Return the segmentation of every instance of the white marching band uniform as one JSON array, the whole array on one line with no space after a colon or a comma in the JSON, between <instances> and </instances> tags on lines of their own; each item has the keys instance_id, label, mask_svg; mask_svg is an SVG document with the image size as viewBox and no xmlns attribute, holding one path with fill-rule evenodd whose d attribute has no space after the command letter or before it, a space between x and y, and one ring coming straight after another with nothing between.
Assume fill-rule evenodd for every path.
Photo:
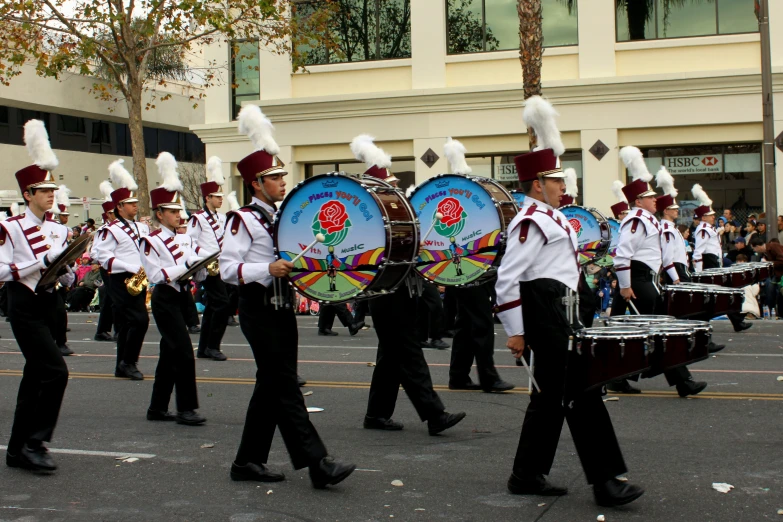
<instances>
[{"instance_id":1,"label":"white marching band uniform","mask_svg":"<svg viewBox=\"0 0 783 522\"><path fill-rule=\"evenodd\" d=\"M242 208L230 214L229 233L226 237L220 257L220 273L223 281L236 285L240 285L257 282L269 289L273 279L269 272L269 265L275 261L272 233L272 223L269 223L254 210L247 208ZM251 204L261 206L272 216L276 214L276 209L254 197Z\"/></svg>"},{"instance_id":2,"label":"white marching band uniform","mask_svg":"<svg viewBox=\"0 0 783 522\"><path fill-rule=\"evenodd\" d=\"M149 227L143 223L132 221L123 222L115 218L101 233L96 239L92 251L93 256L109 274L127 272L133 274L137 273L141 266L140 239L149 235Z\"/></svg>"},{"instance_id":3,"label":"white marching band uniform","mask_svg":"<svg viewBox=\"0 0 783 522\"><path fill-rule=\"evenodd\" d=\"M722 250L720 242L720 237L715 227L703 221L694 232L694 238L695 244L693 258L694 271L701 272L703 268L703 254L711 254L717 256L718 260L722 263Z\"/></svg>"},{"instance_id":4,"label":"white marching band uniform","mask_svg":"<svg viewBox=\"0 0 783 522\"><path fill-rule=\"evenodd\" d=\"M166 285L180 292L182 288L178 280L190 267L204 259L203 250L195 244L190 236L183 234L177 234L166 227L162 227L141 239L141 249L144 255L140 258L148 279L152 283L158 285ZM206 271L202 269L197 276L197 280Z\"/></svg>"},{"instance_id":5,"label":"white marching band uniform","mask_svg":"<svg viewBox=\"0 0 783 522\"><path fill-rule=\"evenodd\" d=\"M619 288L631 288L631 261L643 262L656 275L660 270L662 262L661 254L660 227L658 220L654 215L643 209L634 207L622 221L620 227L620 234L614 262Z\"/></svg>"},{"instance_id":6,"label":"white marching band uniform","mask_svg":"<svg viewBox=\"0 0 783 522\"><path fill-rule=\"evenodd\" d=\"M188 228L187 235L193 238L195 244L203 250L208 255L221 251L225 232L226 220L226 216L217 212L213 213L206 209L202 209L192 214L188 224Z\"/></svg>"},{"instance_id":7,"label":"white marching band uniform","mask_svg":"<svg viewBox=\"0 0 783 522\"><path fill-rule=\"evenodd\" d=\"M687 253L684 239L677 227L673 222L663 219L661 222L662 231L660 239L663 269L672 281L676 281L680 279L674 263L680 263L687 269L688 264Z\"/></svg>"}]
</instances>

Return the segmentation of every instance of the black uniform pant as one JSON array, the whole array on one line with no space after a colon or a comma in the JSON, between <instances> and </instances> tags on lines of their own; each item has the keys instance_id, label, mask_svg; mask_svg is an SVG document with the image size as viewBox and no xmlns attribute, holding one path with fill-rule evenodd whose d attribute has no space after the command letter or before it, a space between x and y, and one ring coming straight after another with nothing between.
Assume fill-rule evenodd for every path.
<instances>
[{"instance_id":1,"label":"black uniform pant","mask_svg":"<svg viewBox=\"0 0 783 522\"><path fill-rule=\"evenodd\" d=\"M229 303L229 316L232 317L237 313L239 297L238 286L228 283L224 283L226 287L228 295Z\"/></svg>"},{"instance_id":2,"label":"black uniform pant","mask_svg":"<svg viewBox=\"0 0 783 522\"><path fill-rule=\"evenodd\" d=\"M149 317L146 307L146 289L134 297L128 292L124 280L134 275L125 272L110 275L111 282L109 286L109 291L112 301L114 317L118 335L117 346L117 367L121 361L130 364L136 364L138 360L149 324Z\"/></svg>"},{"instance_id":3,"label":"black uniform pant","mask_svg":"<svg viewBox=\"0 0 783 522\"><path fill-rule=\"evenodd\" d=\"M58 346L64 346L67 342L67 332L68 318L65 303L67 294L67 290L63 287L54 291L56 299L55 304L56 313L54 325L53 335Z\"/></svg>"},{"instance_id":4,"label":"black uniform pant","mask_svg":"<svg viewBox=\"0 0 783 522\"><path fill-rule=\"evenodd\" d=\"M85 286L76 286L67 294L66 301L69 311L86 310L94 296L96 290Z\"/></svg>"},{"instance_id":5,"label":"black uniform pant","mask_svg":"<svg viewBox=\"0 0 783 522\"><path fill-rule=\"evenodd\" d=\"M327 455L327 451L316 430L310 421L302 393L297 382L298 335L296 317L292 308L281 308L277 310L270 304L265 288L256 282L239 287L239 307L240 327L250 346L257 366L256 382L248 409L241 442L236 458L236 464L243 465L247 463L266 464L276 427L279 429L295 469L299 469L316 464Z\"/></svg>"},{"instance_id":6,"label":"black uniform pant","mask_svg":"<svg viewBox=\"0 0 783 522\"><path fill-rule=\"evenodd\" d=\"M220 351L220 346L227 327L227 322L231 312L229 308L230 303L226 286L218 274L215 276L207 276L203 283L207 298L206 306L202 318L202 328L199 340L198 351L203 354L208 349Z\"/></svg>"},{"instance_id":7,"label":"black uniform pant","mask_svg":"<svg viewBox=\"0 0 783 522\"><path fill-rule=\"evenodd\" d=\"M422 350L410 325L415 321L416 313L415 298L410 297L408 290L403 286L392 294L375 298L370 301L370 310L379 341L375 367L372 378L367 411L367 416L377 418L391 418L394 412L400 385L403 387L422 421L437 417L445 411L445 407L433 388L430 372Z\"/></svg>"},{"instance_id":8,"label":"black uniform pant","mask_svg":"<svg viewBox=\"0 0 783 522\"><path fill-rule=\"evenodd\" d=\"M444 330L456 330L457 326L456 322L458 313L458 292L453 290L458 290L458 287L446 287L443 300L444 320L443 326ZM494 282L488 285L491 296L494 300Z\"/></svg>"},{"instance_id":9,"label":"black uniform pant","mask_svg":"<svg viewBox=\"0 0 783 522\"><path fill-rule=\"evenodd\" d=\"M355 324L357 324L365 321L366 316L369 311L369 302L366 300L360 300L355 302L354 311L354 315L353 320Z\"/></svg>"},{"instance_id":10,"label":"black uniform pant","mask_svg":"<svg viewBox=\"0 0 783 522\"><path fill-rule=\"evenodd\" d=\"M185 317L186 323L188 327L198 327L200 322L199 319L198 311L196 306L194 297L192 293L190 284L184 289L189 297L189 301L185 302L183 301L186 306L185 313L186 313Z\"/></svg>"},{"instance_id":11,"label":"black uniform pant","mask_svg":"<svg viewBox=\"0 0 783 522\"><path fill-rule=\"evenodd\" d=\"M26 442L34 447L45 441L51 440L58 418L62 401L68 380L68 369L51 333L55 320L56 295L49 292L35 293L19 282L10 282L5 285L7 289L10 322L12 330L25 360L22 379L19 386L14 421L8 446L9 453L16 454Z\"/></svg>"},{"instance_id":12,"label":"black uniform pant","mask_svg":"<svg viewBox=\"0 0 783 522\"><path fill-rule=\"evenodd\" d=\"M649 266L633 261L631 269L631 287L636 297L633 302L640 315L654 315L662 310L663 306L662 298L653 281ZM691 372L684 366L664 371L667 382L671 387L688 380L692 380ZM613 301L611 317L624 315L629 306L627 301L620 294L618 285ZM630 313L635 314L632 309Z\"/></svg>"},{"instance_id":13,"label":"black uniform pant","mask_svg":"<svg viewBox=\"0 0 783 522\"><path fill-rule=\"evenodd\" d=\"M720 260L716 255L712 254L703 254L703 269L709 269L720 268ZM728 313L727 316L730 321L735 329L735 330L739 329L739 328L744 321L744 316L740 313L734 312L732 313Z\"/></svg>"},{"instance_id":14,"label":"black uniform pant","mask_svg":"<svg viewBox=\"0 0 783 522\"><path fill-rule=\"evenodd\" d=\"M337 316L344 327L348 327L352 324L354 320L345 303L339 304L323 304L320 308L318 322L318 330L320 331L332 329L334 322L335 316Z\"/></svg>"},{"instance_id":15,"label":"black uniform pant","mask_svg":"<svg viewBox=\"0 0 783 522\"><path fill-rule=\"evenodd\" d=\"M176 388L176 405L179 412L194 410L198 408L198 402L193 349L185 320L187 301L192 299L186 290L179 291L167 285L159 284L154 287L151 299L152 313L161 336L159 358L155 373L150 409L158 411L167 411L172 393Z\"/></svg>"},{"instance_id":16,"label":"black uniform pant","mask_svg":"<svg viewBox=\"0 0 783 522\"><path fill-rule=\"evenodd\" d=\"M100 311L97 327L96 334L106 333L110 333L114 324L114 319L113 305L109 286L111 282L111 278L107 271L101 268L101 277L104 284L98 288Z\"/></svg>"},{"instance_id":17,"label":"black uniform pant","mask_svg":"<svg viewBox=\"0 0 783 522\"><path fill-rule=\"evenodd\" d=\"M577 379L569 379L567 373L569 326L561 302L565 286L555 280L541 279L520 284L526 345L535 353L534 374L542 393L533 391L525 416L514 463L514 472L520 479L549 474L555 456L564 420L568 423L588 484L602 483L627 471L611 420L603 402L600 390L577 393L567 385Z\"/></svg>"},{"instance_id":18,"label":"black uniform pant","mask_svg":"<svg viewBox=\"0 0 783 522\"><path fill-rule=\"evenodd\" d=\"M453 299L456 310L456 329L452 346L449 376L449 382L457 385L467 383L470 379L470 370L475 358L480 385L485 389L490 388L501 379L494 364L494 324L492 306L490 299L490 288L494 282L464 288L454 287L447 288L446 294Z\"/></svg>"},{"instance_id":19,"label":"black uniform pant","mask_svg":"<svg viewBox=\"0 0 783 522\"><path fill-rule=\"evenodd\" d=\"M422 287L422 293L418 298L418 315L411 324L415 324L421 338L441 339L443 334L443 325L444 317L443 302L437 287L431 284L424 284ZM416 307L416 303L411 303L411 306Z\"/></svg>"}]
</instances>

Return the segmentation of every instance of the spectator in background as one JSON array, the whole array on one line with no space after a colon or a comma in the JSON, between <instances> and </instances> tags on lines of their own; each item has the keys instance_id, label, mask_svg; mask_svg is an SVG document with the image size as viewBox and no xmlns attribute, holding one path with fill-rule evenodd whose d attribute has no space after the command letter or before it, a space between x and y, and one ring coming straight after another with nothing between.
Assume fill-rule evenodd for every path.
<instances>
[{"instance_id":1,"label":"spectator in background","mask_svg":"<svg viewBox=\"0 0 783 522\"><path fill-rule=\"evenodd\" d=\"M735 248L727 253L726 257L732 261L732 263L737 263L739 255L745 255L746 261L751 258L753 254L753 250L746 244L745 238L741 237L735 238Z\"/></svg>"},{"instance_id":2,"label":"spectator in background","mask_svg":"<svg viewBox=\"0 0 783 522\"><path fill-rule=\"evenodd\" d=\"M724 217L726 222L729 223L734 220L734 215L731 209L727 208L725 209L724 209L722 217Z\"/></svg>"},{"instance_id":3,"label":"spectator in background","mask_svg":"<svg viewBox=\"0 0 783 522\"><path fill-rule=\"evenodd\" d=\"M778 302L778 287L780 280L783 275L783 245L772 242L765 243L763 239L759 237L754 237L749 244L755 253L768 261L773 263L774 269L768 281L766 292L766 303L771 309L777 306ZM777 314L780 318L780 310L778 309Z\"/></svg>"},{"instance_id":4,"label":"spectator in background","mask_svg":"<svg viewBox=\"0 0 783 522\"><path fill-rule=\"evenodd\" d=\"M598 296L600 300L600 310L602 315L606 314L607 309L610 305L610 303L612 292L611 279L602 278L599 283L598 292Z\"/></svg>"},{"instance_id":5,"label":"spectator in background","mask_svg":"<svg viewBox=\"0 0 783 522\"><path fill-rule=\"evenodd\" d=\"M66 304L70 312L79 311L86 311L93 298L98 285L102 284L100 269L100 264L94 260L91 264L87 265L88 270L83 276L72 290L68 294L66 298Z\"/></svg>"},{"instance_id":6,"label":"spectator in background","mask_svg":"<svg viewBox=\"0 0 783 522\"><path fill-rule=\"evenodd\" d=\"M779 215L777 219L778 241L783 240L783 215Z\"/></svg>"},{"instance_id":7,"label":"spectator in background","mask_svg":"<svg viewBox=\"0 0 783 522\"><path fill-rule=\"evenodd\" d=\"M72 232L72 240L74 240L78 238L81 234L81 229L79 226L75 226L71 228Z\"/></svg>"},{"instance_id":8,"label":"spectator in background","mask_svg":"<svg viewBox=\"0 0 783 522\"><path fill-rule=\"evenodd\" d=\"M685 247L688 259L688 266L690 266L690 262L693 249L689 239L691 236L691 232L688 226L684 225L676 225L679 231L683 237L685 243Z\"/></svg>"},{"instance_id":9,"label":"spectator in background","mask_svg":"<svg viewBox=\"0 0 783 522\"><path fill-rule=\"evenodd\" d=\"M749 218L746 224L745 228L745 232L744 236L746 244L750 244L753 237L757 236L757 232L756 228L757 222L755 219Z\"/></svg>"},{"instance_id":10,"label":"spectator in background","mask_svg":"<svg viewBox=\"0 0 783 522\"><path fill-rule=\"evenodd\" d=\"M88 218L90 219L87 219L81 231L83 233L89 232L91 233L95 231L95 222L92 218Z\"/></svg>"},{"instance_id":11,"label":"spectator in background","mask_svg":"<svg viewBox=\"0 0 783 522\"><path fill-rule=\"evenodd\" d=\"M760 219L757 223L757 233L760 238L766 241L767 232L766 221Z\"/></svg>"},{"instance_id":12,"label":"spectator in background","mask_svg":"<svg viewBox=\"0 0 783 522\"><path fill-rule=\"evenodd\" d=\"M695 230L701 223L700 218L694 214L693 218L692 223L688 230L688 235L683 234L683 236L689 244L693 247L695 239L693 234Z\"/></svg>"},{"instance_id":13,"label":"spectator in background","mask_svg":"<svg viewBox=\"0 0 783 522\"><path fill-rule=\"evenodd\" d=\"M737 253L735 263L740 264L747 263L749 259L745 254L738 254Z\"/></svg>"},{"instance_id":14,"label":"spectator in background","mask_svg":"<svg viewBox=\"0 0 783 522\"><path fill-rule=\"evenodd\" d=\"M617 290L617 283L618 285L617 279L613 279L610 284L609 291L609 298L607 303L607 307L605 311L605 316L611 316L611 312L613 297Z\"/></svg>"}]
</instances>

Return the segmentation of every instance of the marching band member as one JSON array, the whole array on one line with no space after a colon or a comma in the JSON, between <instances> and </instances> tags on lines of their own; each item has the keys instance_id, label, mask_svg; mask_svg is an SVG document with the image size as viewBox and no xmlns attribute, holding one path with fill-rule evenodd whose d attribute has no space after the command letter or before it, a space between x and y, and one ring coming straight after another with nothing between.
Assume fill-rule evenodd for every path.
<instances>
[{"instance_id":1,"label":"marching band member","mask_svg":"<svg viewBox=\"0 0 783 522\"><path fill-rule=\"evenodd\" d=\"M506 252L499 269L496 287L498 303L496 310L509 337L507 345L516 358L524 357L527 350L535 351L534 375L541 391L533 391L523 424L512 473L507 487L511 493L552 496L566 495L568 489L553 485L547 480L555 455L563 422L566 418L588 482L592 484L597 504L608 506L627 504L643 494L643 489L615 479L626 472L625 463L608 414L599 391L581 392L570 388L566 370L569 353L569 335L578 324L576 293L579 279L575 234L568 221L556 207L564 190L563 174L557 159L565 150L554 122L556 113L550 103L535 95L527 100L523 115L526 125L534 128L540 144L534 151L514 158L517 171L525 197L521 210L509 225Z\"/></svg>"},{"instance_id":2,"label":"marching band member","mask_svg":"<svg viewBox=\"0 0 783 522\"><path fill-rule=\"evenodd\" d=\"M56 425L69 374L62 355L51 334L55 319L56 296L53 285L46 288L36 287L45 271L67 247L68 228L45 217L54 204L54 192L57 187L51 172L59 163L51 148L44 122L30 119L24 126L24 142L34 164L16 172L16 178L28 208L26 212L8 219L0 223L0 281L5 281L8 294L8 314L13 334L26 361L19 389L11 435L6 455L6 465L40 471L54 471L57 467L43 443L50 441ZM66 273L58 281L65 286L73 284L74 275L68 268Z\"/></svg>"},{"instance_id":3,"label":"marching band member","mask_svg":"<svg viewBox=\"0 0 783 522\"><path fill-rule=\"evenodd\" d=\"M66 304L66 299L69 289L68 287L61 285L55 289L56 301L56 319L54 328L52 333L55 338L55 341L63 356L70 356L74 353L67 343L68 319ZM68 208L70 204L69 196L72 191L64 184L59 186L55 193L55 202L50 211L51 217L68 229L68 242L72 239L73 232L67 227L69 216Z\"/></svg>"},{"instance_id":4,"label":"marching band member","mask_svg":"<svg viewBox=\"0 0 783 522\"><path fill-rule=\"evenodd\" d=\"M394 431L403 430L403 424L392 419L400 386L404 389L421 420L428 422L428 433L434 436L459 423L465 416L464 412L449 414L433 387L430 372L421 347L411 326L416 323L416 292L412 288L416 283L406 287L409 280L392 293L370 300L369 306L379 341L370 389L367 410L363 424L364 428ZM396 179L390 171L391 157L373 143L373 138L367 135L360 135L351 142L351 149L357 159L365 163L369 169L363 174L383 180Z\"/></svg>"},{"instance_id":5,"label":"marching band member","mask_svg":"<svg viewBox=\"0 0 783 522\"><path fill-rule=\"evenodd\" d=\"M688 264L687 253L685 247L685 240L674 222L679 216L679 207L675 199L679 193L674 185L674 179L663 165L656 175L657 187L663 189L664 194L658 197L656 203L658 212L661 216L661 239L662 260L664 280L668 285L693 282L687 268ZM711 340L708 346L709 353L714 353L724 349L725 345L717 345ZM705 320L709 321L710 317L706 317Z\"/></svg>"},{"instance_id":6,"label":"marching band member","mask_svg":"<svg viewBox=\"0 0 783 522\"><path fill-rule=\"evenodd\" d=\"M622 221L631 209L622 190L624 186L620 180L615 180L612 185L612 191L615 195L618 201L618 202L610 207L615 219Z\"/></svg>"},{"instance_id":7,"label":"marching band member","mask_svg":"<svg viewBox=\"0 0 783 522\"><path fill-rule=\"evenodd\" d=\"M180 424L195 426L203 424L207 420L195 411L198 407L194 353L185 317L193 300L188 289L190 279L182 281L178 279L205 256L189 235L175 233L181 222L180 214L183 210L181 193L183 186L178 174L176 160L169 152L162 152L155 161L162 179L161 186L149 192L154 219L161 227L140 240L142 253L141 261L149 281L154 284L151 300L152 313L161 336L159 361L156 369L151 400L146 416L149 421L175 421ZM168 410L171 395L176 387L177 414L173 415Z\"/></svg>"},{"instance_id":8,"label":"marching band member","mask_svg":"<svg viewBox=\"0 0 783 522\"><path fill-rule=\"evenodd\" d=\"M211 156L207 163L207 182L200 185L201 192L204 200L204 208L192 214L188 224L188 233L202 250L209 255L221 251L225 230L225 216L217 211L223 204L222 187L225 181L222 169L222 162L219 157ZM207 275L203 285L208 299L203 315L197 355L200 358L207 358L218 361L224 361L228 358L222 352L220 347L230 313L227 289L219 274Z\"/></svg>"},{"instance_id":9,"label":"marching band member","mask_svg":"<svg viewBox=\"0 0 783 522\"><path fill-rule=\"evenodd\" d=\"M701 205L695 209L694 215L702 220L699 225L694 231L694 243L693 265L696 272L708 269L722 268L722 250L719 232L715 229L715 212L711 209L712 202L700 184L695 184L692 188L692 193ZM726 314L733 326L735 332L740 332L748 329L753 325L745 321L741 313L735 312Z\"/></svg>"},{"instance_id":10,"label":"marching band member","mask_svg":"<svg viewBox=\"0 0 783 522\"><path fill-rule=\"evenodd\" d=\"M118 333L115 377L126 377L132 380L142 380L143 376L136 366L149 323L149 318L146 306L146 279L141 263L139 241L150 233L146 224L133 221L138 211L137 185L130 173L122 166L123 160L119 159L109 166L110 177L115 189L110 195L115 206L115 220L104 229L93 250L95 257L108 274L108 290L113 304L113 316ZM135 295L130 293L126 280L131 283L135 283L140 292Z\"/></svg>"},{"instance_id":11,"label":"marching band member","mask_svg":"<svg viewBox=\"0 0 783 522\"><path fill-rule=\"evenodd\" d=\"M112 329L114 324L113 315L113 307L110 294L108 290L110 279L108 272L101 266L100 270L102 285L98 290L99 295L100 309L94 341L113 341ZM95 250L96 243L100 241L103 235L102 231L107 228L110 222L114 221L114 204L111 199L111 195L113 188L110 181L105 180L100 184L99 188L104 198L102 205L103 212L102 217L102 224L95 232L93 236L93 241L90 253L90 257L95 260L98 258Z\"/></svg>"},{"instance_id":12,"label":"marching band member","mask_svg":"<svg viewBox=\"0 0 783 522\"><path fill-rule=\"evenodd\" d=\"M620 152L620 156L627 168L632 181L623 187L623 192L629 202L633 202L633 207L621 224L616 256L614 261L620 289L620 300L613 304L611 316L624 315L630 301L634 304L638 313L646 315L654 314L662 304L657 280L662 264L661 235L661 226L654 214L657 208L656 192L648 185L652 177L647 168L640 150L635 147L624 147ZM670 386L675 386L680 397L697 394L707 387L707 382L695 382L686 367L680 367L673 370L667 370L664 374ZM640 393L639 389L631 386L625 378L606 385L611 392Z\"/></svg>"},{"instance_id":13,"label":"marching band member","mask_svg":"<svg viewBox=\"0 0 783 522\"><path fill-rule=\"evenodd\" d=\"M230 314L227 323L228 326L235 327L239 326L239 324L235 317L236 312L238 308L238 289L236 285L223 281L226 288L229 302L228 309ZM241 208L237 199L236 191L232 191L226 197L229 211L235 211ZM300 385L303 385L307 382L300 378Z\"/></svg>"},{"instance_id":14,"label":"marching band member","mask_svg":"<svg viewBox=\"0 0 783 522\"><path fill-rule=\"evenodd\" d=\"M514 389L514 385L502 380L495 366L494 357L494 321L491 294L495 277L482 284L471 286L449 288L456 300L457 308L449 374L449 389L483 390L487 392L500 393ZM468 175L472 171L465 158L466 149L461 142L448 138L444 146L444 153L450 164L452 173ZM474 383L469 375L475 359L479 383Z\"/></svg>"},{"instance_id":15,"label":"marching band member","mask_svg":"<svg viewBox=\"0 0 783 522\"><path fill-rule=\"evenodd\" d=\"M337 462L330 457L309 417L297 379L298 334L290 287L285 279L294 266L290 261L275 260L273 234L275 204L284 199L287 173L276 158L279 148L272 136L272 124L256 105L245 105L239 113L239 130L250 138L255 150L236 165L247 188L253 195L252 203L227 216L228 228L220 258L220 273L225 281L239 286L239 304L240 326L249 343L257 365L256 384L249 406L239 450L231 467L231 478L238 481L249 480L265 482L283 481L285 475L269 470L266 466L275 430L279 428L295 469L308 468L313 487L320 488L339 483L352 473L356 466Z\"/></svg>"}]
</instances>

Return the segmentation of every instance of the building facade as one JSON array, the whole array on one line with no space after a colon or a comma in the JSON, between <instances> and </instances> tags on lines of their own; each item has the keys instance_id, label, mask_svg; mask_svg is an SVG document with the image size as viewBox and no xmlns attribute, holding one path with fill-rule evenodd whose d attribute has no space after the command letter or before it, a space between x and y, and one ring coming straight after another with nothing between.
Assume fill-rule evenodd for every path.
<instances>
[{"instance_id":1,"label":"building facade","mask_svg":"<svg viewBox=\"0 0 783 522\"><path fill-rule=\"evenodd\" d=\"M208 90L204 124L191 127L205 143L208 154L222 157L236 189L241 192L234 164L250 151L250 143L237 133L234 117L241 103L258 103L274 123L282 157L295 183L317 173L339 170L360 173L364 168L353 160L348 144L359 133L370 133L394 159L393 170L404 186L419 183L449 169L442 150L447 136L464 142L474 174L496 178L512 189L515 185L513 157L529 148L522 117L522 97L515 0L373 0L349 6L347 30L335 23L333 28L338 50L311 48L305 69L293 73L290 58L269 53L252 42L209 47L206 59L224 60L233 55L232 83ZM580 180L580 203L607 213L614 201L609 185L626 176L617 152L625 145L641 147L653 173L664 163L672 173L686 209L693 183L701 183L714 201L715 209L734 208L739 217L761 209L763 202L762 113L759 35L753 0L724 0L644 3L625 0L544 0L543 92L561 113L559 124L567 150L563 164L576 167ZM773 80L776 107L775 134L783 134L783 1L770 3ZM778 200L783 202L783 136L777 149ZM650 12L636 12L641 4L651 5ZM359 4L369 5L372 13L361 12Z\"/></svg>"},{"instance_id":2,"label":"building facade","mask_svg":"<svg viewBox=\"0 0 783 522\"><path fill-rule=\"evenodd\" d=\"M102 198L99 189L100 182L108 178L108 164L119 158L124 158L126 168L133 172L126 106L122 100L113 106L98 100L89 93L94 79L76 75L65 75L62 81L38 77L33 67L26 67L23 73L12 81L10 86L0 86L0 152L6 166L0 175L0 188L4 190L16 190L18 203L23 202L14 175L17 170L31 163L23 144L23 124L30 119L42 119L46 124L52 146L59 160L59 166L53 173L57 182L68 186L71 190L70 221L76 225L90 217L100 222ZM188 127L204 121L204 107L193 109L193 102L175 85L171 85L173 97L143 114L148 177L150 188L155 188L157 180L155 160L159 152L169 151L183 164L201 167L204 163L205 146ZM7 211L13 198L1 198L0 210Z\"/></svg>"}]
</instances>

